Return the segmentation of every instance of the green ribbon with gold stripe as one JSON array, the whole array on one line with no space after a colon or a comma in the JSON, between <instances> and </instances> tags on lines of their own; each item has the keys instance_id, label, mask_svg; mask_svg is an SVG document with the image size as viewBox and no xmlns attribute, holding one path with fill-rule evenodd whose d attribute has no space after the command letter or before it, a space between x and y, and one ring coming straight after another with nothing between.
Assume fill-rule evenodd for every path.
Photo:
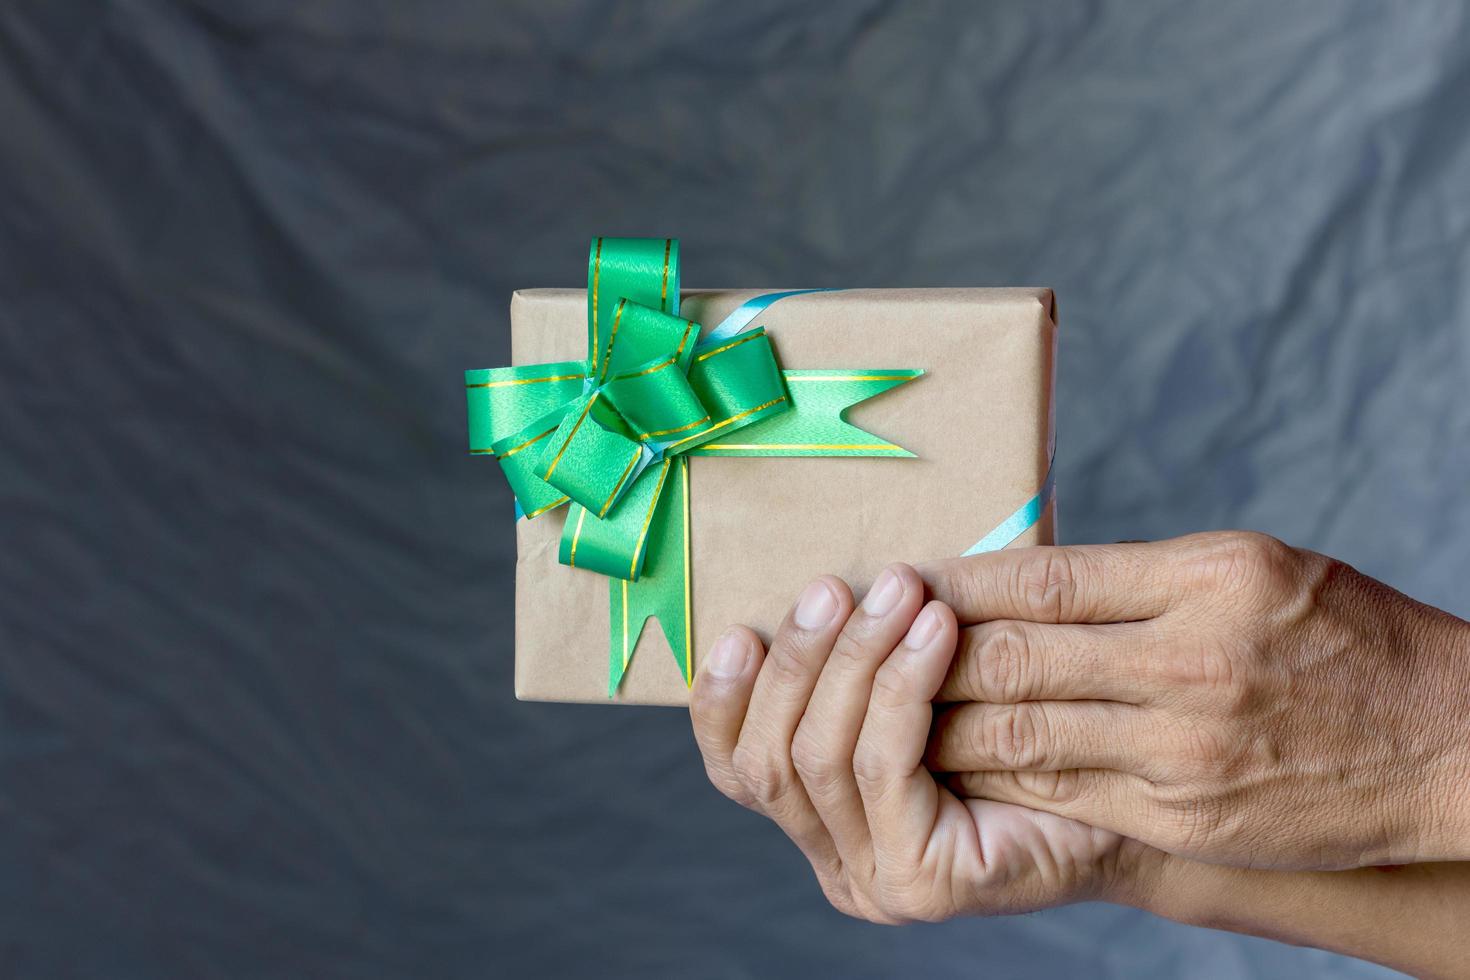
<instances>
[{"instance_id":1,"label":"green ribbon with gold stripe","mask_svg":"<svg viewBox=\"0 0 1470 980\"><path fill-rule=\"evenodd\" d=\"M701 341L701 325L679 317L679 245L676 239L594 239L588 265L588 342L585 360L466 371L471 453L494 454L511 487L522 515L530 519L570 502L559 550L560 562L611 577L609 697L615 693L648 617L658 617L687 684L692 680L688 468L690 456L913 456L899 446L879 440L842 418L849 407L920 375L920 370L781 370L764 327L746 325L782 293L751 300Z\"/></svg>"}]
</instances>

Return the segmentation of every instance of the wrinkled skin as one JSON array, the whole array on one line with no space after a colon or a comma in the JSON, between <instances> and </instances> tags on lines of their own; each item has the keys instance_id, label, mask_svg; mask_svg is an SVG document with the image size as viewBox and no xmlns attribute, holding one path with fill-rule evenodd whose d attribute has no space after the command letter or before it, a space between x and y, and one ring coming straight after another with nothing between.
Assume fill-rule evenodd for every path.
<instances>
[{"instance_id":1,"label":"wrinkled skin","mask_svg":"<svg viewBox=\"0 0 1470 980\"><path fill-rule=\"evenodd\" d=\"M956 660L937 697L952 703L937 722L925 760L961 795L1026 805L1108 829L1174 854L1239 866L1334 869L1367 865L1470 858L1466 786L1470 784L1470 628L1461 620L1422 605L1330 558L1295 549L1262 535L1229 532L1150 543L1030 549L935 563L920 570L936 597L948 601L965 624Z\"/></svg>"}]
</instances>

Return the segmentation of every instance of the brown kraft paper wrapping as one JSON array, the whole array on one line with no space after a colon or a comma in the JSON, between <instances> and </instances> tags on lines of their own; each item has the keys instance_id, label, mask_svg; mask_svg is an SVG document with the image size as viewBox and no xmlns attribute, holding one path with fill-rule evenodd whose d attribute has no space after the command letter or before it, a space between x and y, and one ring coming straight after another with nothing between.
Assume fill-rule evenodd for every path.
<instances>
[{"instance_id":1,"label":"brown kraft paper wrapping","mask_svg":"<svg viewBox=\"0 0 1470 980\"><path fill-rule=\"evenodd\" d=\"M844 577L859 596L883 566L894 561L916 562L961 554L1039 491L1047 473L1056 325L1051 290L1039 288L955 289L855 289L788 296L767 309L752 325L766 325L784 369L924 369L925 375L852 408L848 421L915 453L918 458L690 458L690 494L694 670L708 646L732 623L746 623L767 640L804 584L823 572ZM608 699L609 578L558 564L558 542L567 509L563 507L533 520L517 521L515 688L519 699L568 702L685 705L689 692L656 620L649 619L616 697ZM586 348L586 293L575 289L534 289L515 292L511 308L513 363L518 365L579 358ZM681 315L710 328L744 301L771 290L683 291ZM1053 543L1055 504L1010 547Z\"/></svg>"}]
</instances>

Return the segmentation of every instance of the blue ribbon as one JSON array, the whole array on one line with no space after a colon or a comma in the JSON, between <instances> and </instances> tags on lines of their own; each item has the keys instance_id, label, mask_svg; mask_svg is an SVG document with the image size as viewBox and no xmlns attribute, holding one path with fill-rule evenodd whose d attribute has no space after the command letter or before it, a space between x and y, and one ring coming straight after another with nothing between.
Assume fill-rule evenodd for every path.
<instances>
[{"instance_id":1,"label":"blue ribbon","mask_svg":"<svg viewBox=\"0 0 1470 980\"><path fill-rule=\"evenodd\" d=\"M810 293L833 291L842 291L835 288L814 288L768 293L750 299L737 308L730 314L705 337L699 341L701 346L708 346L741 332L767 308L779 300L792 296Z\"/></svg>"},{"instance_id":2,"label":"blue ribbon","mask_svg":"<svg viewBox=\"0 0 1470 980\"><path fill-rule=\"evenodd\" d=\"M1004 548L1037 523L1051 501L1054 493L1053 467L1049 466L1048 473L1039 492L962 554L967 556L999 550Z\"/></svg>"}]
</instances>

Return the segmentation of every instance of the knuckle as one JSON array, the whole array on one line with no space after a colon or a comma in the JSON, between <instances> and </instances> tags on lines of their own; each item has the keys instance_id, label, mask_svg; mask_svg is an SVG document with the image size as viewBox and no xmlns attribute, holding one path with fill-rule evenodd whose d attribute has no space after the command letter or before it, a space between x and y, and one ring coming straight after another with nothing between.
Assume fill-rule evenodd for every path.
<instances>
[{"instance_id":1,"label":"knuckle","mask_svg":"<svg viewBox=\"0 0 1470 980\"><path fill-rule=\"evenodd\" d=\"M1176 760L1173 776L1184 784L1177 789L1194 799L1225 799L1241 787L1278 775L1283 754L1282 745L1266 726L1243 725L1239 723L1204 723L1182 728L1175 740L1177 748L1172 754Z\"/></svg>"},{"instance_id":2,"label":"knuckle","mask_svg":"<svg viewBox=\"0 0 1470 980\"><path fill-rule=\"evenodd\" d=\"M905 924L904 920L892 914L883 908L879 902L871 899L854 901L854 910L847 914L872 924L892 926Z\"/></svg>"},{"instance_id":3,"label":"knuckle","mask_svg":"<svg viewBox=\"0 0 1470 980\"><path fill-rule=\"evenodd\" d=\"M870 902L859 906L855 913L851 913L855 917L876 925L895 926L904 924L904 920L889 914L884 911L875 904Z\"/></svg>"},{"instance_id":4,"label":"knuckle","mask_svg":"<svg viewBox=\"0 0 1470 980\"><path fill-rule=\"evenodd\" d=\"M927 891L920 883L916 873L907 872L900 874L889 872L880 872L875 883L875 899L878 910L888 919L896 923L929 922L937 921L942 918Z\"/></svg>"},{"instance_id":5,"label":"knuckle","mask_svg":"<svg viewBox=\"0 0 1470 980\"><path fill-rule=\"evenodd\" d=\"M861 657L871 639L883 626L883 618L874 616L859 607L847 620L840 633L839 645L850 648L848 652L853 655Z\"/></svg>"},{"instance_id":6,"label":"knuckle","mask_svg":"<svg viewBox=\"0 0 1470 980\"><path fill-rule=\"evenodd\" d=\"M998 622L982 628L977 645L973 668L978 689L983 699L998 702L1016 702L1024 700L1032 686L1029 679L1033 659L1027 630L1018 622Z\"/></svg>"},{"instance_id":7,"label":"knuckle","mask_svg":"<svg viewBox=\"0 0 1470 980\"><path fill-rule=\"evenodd\" d=\"M883 910L886 915L895 922L904 924L918 922L934 921L938 918L920 901L905 894L892 897L885 902Z\"/></svg>"},{"instance_id":8,"label":"knuckle","mask_svg":"<svg viewBox=\"0 0 1470 980\"><path fill-rule=\"evenodd\" d=\"M834 666L846 671L868 672L872 670L872 665L876 658L887 651L878 649L873 640L875 630L872 623L857 623L862 615L854 615L837 639L834 644L830 658Z\"/></svg>"},{"instance_id":9,"label":"knuckle","mask_svg":"<svg viewBox=\"0 0 1470 980\"><path fill-rule=\"evenodd\" d=\"M739 779L732 773L706 762L705 771L712 785L723 795L729 799L743 806L750 807L753 801Z\"/></svg>"},{"instance_id":10,"label":"knuckle","mask_svg":"<svg viewBox=\"0 0 1470 980\"><path fill-rule=\"evenodd\" d=\"M1191 724L1183 727L1179 734L1179 744L1197 771L1212 773L1219 772L1228 762L1232 755L1229 745L1229 739L1211 725Z\"/></svg>"},{"instance_id":11,"label":"knuckle","mask_svg":"<svg viewBox=\"0 0 1470 980\"><path fill-rule=\"evenodd\" d=\"M750 798L761 805L768 806L783 796L789 787L790 781L784 766L756 751L737 746L732 756L732 768Z\"/></svg>"},{"instance_id":12,"label":"knuckle","mask_svg":"<svg viewBox=\"0 0 1470 980\"><path fill-rule=\"evenodd\" d=\"M1362 578L1358 572L1345 562L1313 552L1296 552L1288 573L1292 581L1288 582L1284 574L1278 596L1281 600L1277 616L1281 625L1305 623L1328 603L1327 595L1345 583L1358 580L1360 596L1379 584Z\"/></svg>"},{"instance_id":13,"label":"knuckle","mask_svg":"<svg viewBox=\"0 0 1470 980\"><path fill-rule=\"evenodd\" d=\"M1043 742L1044 712L1031 703L1023 703L1004 706L991 712L979 730L982 751L994 758L1001 767L1011 769L1041 768L1045 761Z\"/></svg>"},{"instance_id":14,"label":"knuckle","mask_svg":"<svg viewBox=\"0 0 1470 980\"><path fill-rule=\"evenodd\" d=\"M809 641L792 636L788 636L773 644L762 669L773 673L773 680L783 685L790 686L805 683L813 671L814 652Z\"/></svg>"},{"instance_id":15,"label":"knuckle","mask_svg":"<svg viewBox=\"0 0 1470 980\"><path fill-rule=\"evenodd\" d=\"M1231 722L1238 722L1251 718L1269 698L1266 692L1268 683L1259 667L1252 663L1242 663L1225 656L1217 669L1218 676L1210 686L1215 704L1217 716Z\"/></svg>"},{"instance_id":16,"label":"knuckle","mask_svg":"<svg viewBox=\"0 0 1470 980\"><path fill-rule=\"evenodd\" d=\"M866 633L861 630L845 630L834 645L831 656L832 665L843 670L861 670L871 662L873 652L868 643Z\"/></svg>"},{"instance_id":17,"label":"knuckle","mask_svg":"<svg viewBox=\"0 0 1470 980\"><path fill-rule=\"evenodd\" d=\"M867 740L860 740L853 757L852 766L854 778L861 787L870 788L880 785L884 779L888 768L882 749Z\"/></svg>"},{"instance_id":18,"label":"knuckle","mask_svg":"<svg viewBox=\"0 0 1470 980\"><path fill-rule=\"evenodd\" d=\"M1190 570L1192 583L1204 589L1239 594L1251 594L1268 587L1288 569L1292 560L1292 549L1270 535L1246 531L1228 531L1209 535L1207 544Z\"/></svg>"},{"instance_id":19,"label":"knuckle","mask_svg":"<svg viewBox=\"0 0 1470 980\"><path fill-rule=\"evenodd\" d=\"M916 699L916 682L909 672L908 666L900 658L885 662L873 677L873 696L880 704L892 706L906 704Z\"/></svg>"},{"instance_id":20,"label":"knuckle","mask_svg":"<svg viewBox=\"0 0 1470 980\"><path fill-rule=\"evenodd\" d=\"M1164 668L1165 682L1184 691L1186 699L1212 717L1230 720L1245 719L1255 714L1268 695L1271 671L1261 663L1258 651L1248 642L1225 642L1203 639L1180 651L1169 659Z\"/></svg>"},{"instance_id":21,"label":"knuckle","mask_svg":"<svg viewBox=\"0 0 1470 980\"><path fill-rule=\"evenodd\" d=\"M845 913L851 916L874 924L885 925L898 925L900 921L886 912L872 893L874 889L874 881L870 879L863 884L848 876L851 911Z\"/></svg>"},{"instance_id":22,"label":"knuckle","mask_svg":"<svg viewBox=\"0 0 1470 980\"><path fill-rule=\"evenodd\" d=\"M1219 643L1202 639L1186 646L1168 659L1164 667L1168 681L1182 687L1215 691L1229 689L1236 681L1238 672L1234 657Z\"/></svg>"},{"instance_id":23,"label":"knuckle","mask_svg":"<svg viewBox=\"0 0 1470 980\"><path fill-rule=\"evenodd\" d=\"M820 743L804 729L799 728L792 745L792 760L796 771L805 787L813 794L821 794L829 791L843 781L845 776L844 769L850 770L850 763L844 768Z\"/></svg>"},{"instance_id":24,"label":"knuckle","mask_svg":"<svg viewBox=\"0 0 1470 980\"><path fill-rule=\"evenodd\" d=\"M1074 769L1052 772L1027 772L1014 774L1017 782L1022 788L1042 802L1050 804L1065 805L1073 802L1078 798L1080 789L1080 774Z\"/></svg>"},{"instance_id":25,"label":"knuckle","mask_svg":"<svg viewBox=\"0 0 1470 980\"><path fill-rule=\"evenodd\" d=\"M863 918L861 905L855 899L850 889L836 876L825 874L818 872L816 876L824 896L832 907L842 914L852 917Z\"/></svg>"},{"instance_id":26,"label":"knuckle","mask_svg":"<svg viewBox=\"0 0 1470 980\"><path fill-rule=\"evenodd\" d=\"M1079 558L1061 547L1037 548L1034 554L1016 565L1014 589L1024 608L1034 610L1053 621L1061 622L1071 618L1076 608L1078 594L1077 577Z\"/></svg>"}]
</instances>

